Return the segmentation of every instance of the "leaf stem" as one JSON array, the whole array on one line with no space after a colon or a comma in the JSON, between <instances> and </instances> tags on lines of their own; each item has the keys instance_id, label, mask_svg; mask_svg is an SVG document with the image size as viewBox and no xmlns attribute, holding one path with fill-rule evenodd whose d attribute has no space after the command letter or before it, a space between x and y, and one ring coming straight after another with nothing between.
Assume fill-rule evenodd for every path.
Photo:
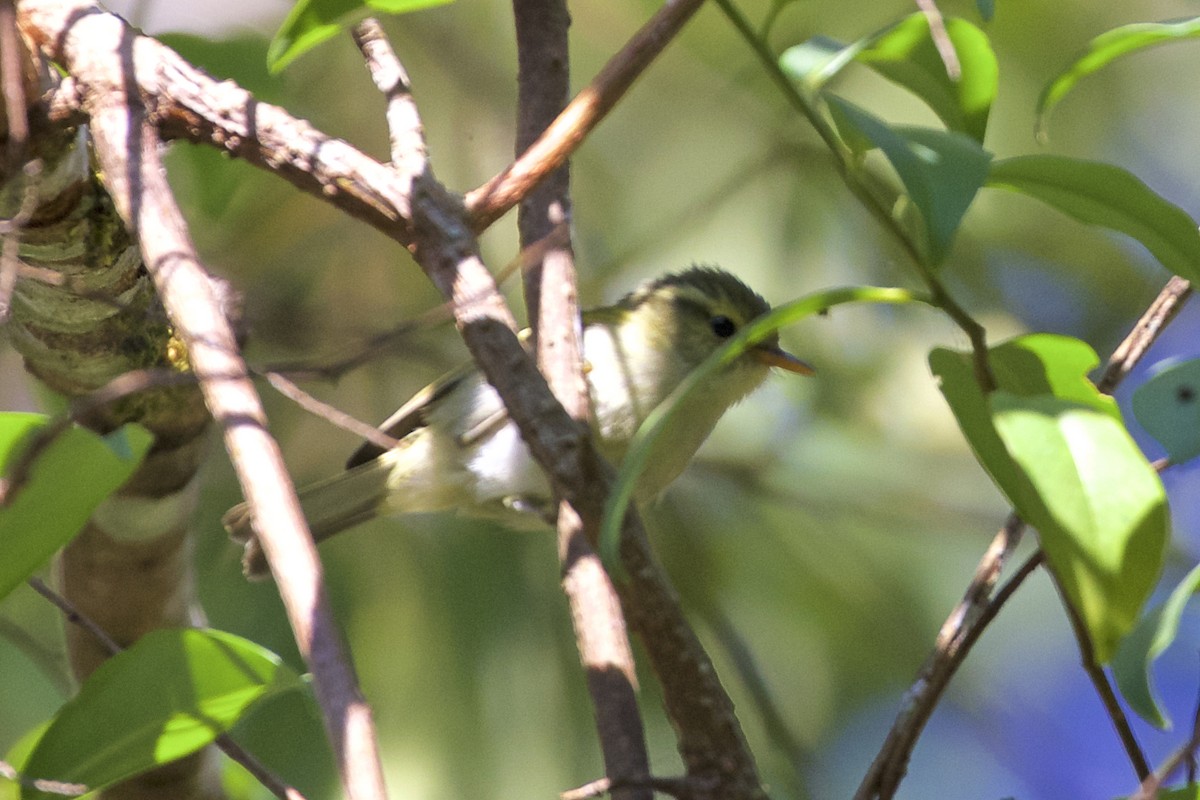
<instances>
[{"instance_id":1,"label":"leaf stem","mask_svg":"<svg viewBox=\"0 0 1200 800\"><path fill-rule=\"evenodd\" d=\"M895 239L915 266L921 279L929 289L932 303L943 310L966 335L972 347L976 379L984 393L994 390L995 382L987 358L986 330L950 294L927 261L921 248L890 210L890 205L875 193L851 159L847 149L828 120L821 114L810 97L800 91L779 66L777 59L762 36L758 34L732 0L715 0L717 5L756 55L768 75L780 89L788 103L807 121L828 149L836 169L846 186L861 204Z\"/></svg>"}]
</instances>

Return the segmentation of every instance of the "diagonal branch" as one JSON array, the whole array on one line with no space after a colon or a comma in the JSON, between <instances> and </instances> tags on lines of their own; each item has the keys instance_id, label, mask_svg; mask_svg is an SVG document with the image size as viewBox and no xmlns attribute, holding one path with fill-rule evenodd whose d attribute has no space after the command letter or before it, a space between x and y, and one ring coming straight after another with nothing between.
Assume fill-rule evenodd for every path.
<instances>
[{"instance_id":1,"label":"diagonal branch","mask_svg":"<svg viewBox=\"0 0 1200 800\"><path fill-rule=\"evenodd\" d=\"M596 76L520 155L515 162L480 187L468 193L465 199L475 231L483 230L515 205L545 178L562 165L651 63L674 38L702 4L704 0L667 0L657 13L606 64Z\"/></svg>"}]
</instances>

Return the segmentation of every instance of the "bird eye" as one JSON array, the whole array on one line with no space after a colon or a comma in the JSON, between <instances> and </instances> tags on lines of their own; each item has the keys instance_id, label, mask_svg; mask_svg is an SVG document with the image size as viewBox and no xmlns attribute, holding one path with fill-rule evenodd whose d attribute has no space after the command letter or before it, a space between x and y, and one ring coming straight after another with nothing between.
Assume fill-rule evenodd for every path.
<instances>
[{"instance_id":1,"label":"bird eye","mask_svg":"<svg viewBox=\"0 0 1200 800\"><path fill-rule=\"evenodd\" d=\"M722 315L711 317L709 324L714 334L721 338L727 338L733 335L736 330L736 325L729 317Z\"/></svg>"}]
</instances>

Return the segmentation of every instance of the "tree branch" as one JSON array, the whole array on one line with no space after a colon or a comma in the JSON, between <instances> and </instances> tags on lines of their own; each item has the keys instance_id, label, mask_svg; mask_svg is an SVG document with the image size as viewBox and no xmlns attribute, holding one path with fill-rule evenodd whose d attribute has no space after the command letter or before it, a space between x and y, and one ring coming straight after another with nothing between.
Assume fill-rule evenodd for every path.
<instances>
[{"instance_id":1,"label":"tree branch","mask_svg":"<svg viewBox=\"0 0 1200 800\"><path fill-rule=\"evenodd\" d=\"M78 85L90 123L95 152L108 189L120 214L139 242L145 264L176 331L183 340L209 410L220 426L244 492L255 511L260 538L275 574L301 652L314 674L314 684L347 794L352 798L376 798L385 796L370 711L357 688L355 677L324 595L320 563L278 449L266 429L266 419L213 284L197 256L165 178L156 131L151 126L131 67L157 55L150 40L135 35L119 18L100 12L92 2L29 0L20 9L29 28L40 33L39 42L49 57L66 67Z\"/></svg>"},{"instance_id":2,"label":"tree branch","mask_svg":"<svg viewBox=\"0 0 1200 800\"><path fill-rule=\"evenodd\" d=\"M674 38L702 4L704 0L667 0L657 13L643 26L539 136L513 163L480 187L467 193L465 200L474 230L483 230L515 205L548 175L561 166L657 56Z\"/></svg>"},{"instance_id":3,"label":"tree branch","mask_svg":"<svg viewBox=\"0 0 1200 800\"><path fill-rule=\"evenodd\" d=\"M646 778L651 774L643 727L636 696L636 671L617 592L588 539L599 528L600 517L584 518L576 508L562 500L558 512L558 546L563 588L570 604L578 649L586 674L607 775L622 778ZM589 415L588 389L583 376L582 331L577 299L575 266L570 241L569 169L565 161L519 203L518 226L523 249L562 230L561 242L530 264L524 274L526 306L535 338L538 364L556 396L573 419L585 426ZM518 57L517 153L525 151L561 112L569 93L568 12L564 0L513 0ZM647 786L612 789L616 800L650 800L654 792Z\"/></svg>"}]
</instances>

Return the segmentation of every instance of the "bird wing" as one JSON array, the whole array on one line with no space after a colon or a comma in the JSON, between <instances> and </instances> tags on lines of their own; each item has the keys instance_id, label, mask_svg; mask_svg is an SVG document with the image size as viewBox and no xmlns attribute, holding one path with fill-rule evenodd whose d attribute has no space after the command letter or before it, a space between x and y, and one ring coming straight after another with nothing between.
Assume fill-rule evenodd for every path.
<instances>
[{"instance_id":1,"label":"bird wing","mask_svg":"<svg viewBox=\"0 0 1200 800\"><path fill-rule=\"evenodd\" d=\"M430 408L456 388L473 370L473 365L468 364L443 376L419 391L386 420L378 426L384 433L399 440L427 424L426 414ZM350 469L374 459L385 452L384 447L366 440L346 461L346 468Z\"/></svg>"}]
</instances>

